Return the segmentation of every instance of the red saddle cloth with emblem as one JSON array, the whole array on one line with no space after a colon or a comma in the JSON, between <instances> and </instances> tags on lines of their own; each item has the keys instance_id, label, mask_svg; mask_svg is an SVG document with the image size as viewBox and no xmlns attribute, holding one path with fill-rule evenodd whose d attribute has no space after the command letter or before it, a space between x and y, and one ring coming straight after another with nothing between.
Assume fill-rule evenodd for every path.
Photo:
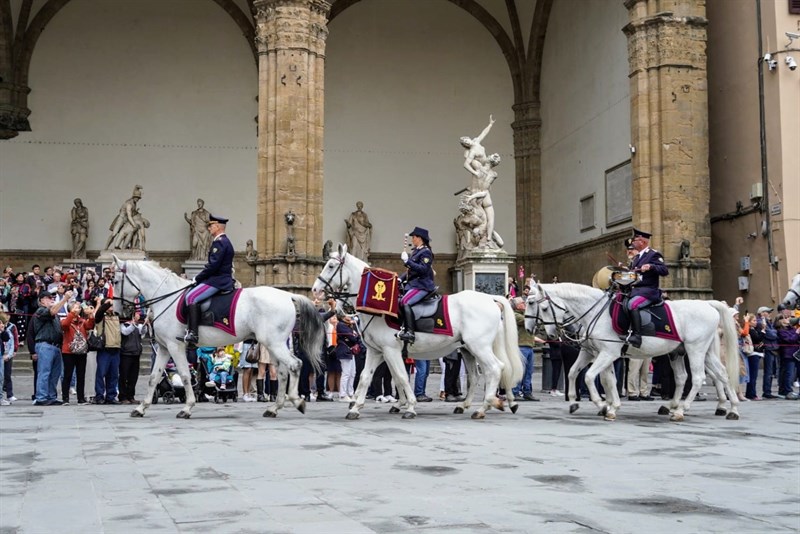
<instances>
[{"instance_id":1,"label":"red saddle cloth with emblem","mask_svg":"<svg viewBox=\"0 0 800 534\"><path fill-rule=\"evenodd\" d=\"M654 336L659 338L682 342L682 340L677 331L670 307L664 302L661 304L647 307L641 310L642 316L642 330L641 334L644 336ZM628 332L630 325L630 320L627 313L623 308L623 304L624 296L620 293L616 293L613 298L609 311L611 316L613 329L616 333L621 335Z\"/></svg>"},{"instance_id":2,"label":"red saddle cloth with emblem","mask_svg":"<svg viewBox=\"0 0 800 534\"><path fill-rule=\"evenodd\" d=\"M399 285L398 274L392 271L376 268L366 267L362 273L361 282L355 306L357 311L376 315L388 315L392 317L398 317L399 309L398 299Z\"/></svg>"}]
</instances>

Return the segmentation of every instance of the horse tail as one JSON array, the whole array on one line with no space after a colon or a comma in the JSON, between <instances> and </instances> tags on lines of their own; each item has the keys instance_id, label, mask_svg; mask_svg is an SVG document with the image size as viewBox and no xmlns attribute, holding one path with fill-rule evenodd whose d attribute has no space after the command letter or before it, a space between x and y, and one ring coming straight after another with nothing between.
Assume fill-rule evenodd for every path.
<instances>
[{"instance_id":1,"label":"horse tail","mask_svg":"<svg viewBox=\"0 0 800 534\"><path fill-rule=\"evenodd\" d=\"M709 301L709 304L716 309L720 317L719 325L722 331L722 341L726 355L725 362L729 384L735 389L739 382L739 362L738 331L729 308L726 303L718 301Z\"/></svg>"},{"instance_id":2,"label":"horse tail","mask_svg":"<svg viewBox=\"0 0 800 534\"><path fill-rule=\"evenodd\" d=\"M293 294L292 298L297 308L298 313L299 341L299 348L307 355L312 366L315 372L319 373L322 365L322 350L324 345L325 335L324 323L312 301L305 296Z\"/></svg>"},{"instance_id":3,"label":"horse tail","mask_svg":"<svg viewBox=\"0 0 800 534\"><path fill-rule=\"evenodd\" d=\"M512 389L521 381L524 372L518 344L518 334L515 315L508 299L496 296L492 299L501 307L502 319L502 336L499 332L493 344L493 350L503 365L501 380L506 391Z\"/></svg>"}]
</instances>

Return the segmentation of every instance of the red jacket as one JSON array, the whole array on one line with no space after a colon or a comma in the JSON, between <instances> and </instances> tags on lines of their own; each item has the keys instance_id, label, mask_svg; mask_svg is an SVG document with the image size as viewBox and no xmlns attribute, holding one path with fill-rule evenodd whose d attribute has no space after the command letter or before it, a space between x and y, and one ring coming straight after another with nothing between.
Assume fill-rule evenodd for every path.
<instances>
[{"instance_id":1,"label":"red jacket","mask_svg":"<svg viewBox=\"0 0 800 534\"><path fill-rule=\"evenodd\" d=\"M73 340L75 336L75 330L78 329L88 340L88 330L94 328L95 322L94 317L92 317L85 319L71 312L70 311L65 318L61 320L61 324L63 336L63 340L61 349L63 353L70 354L70 344Z\"/></svg>"}]
</instances>

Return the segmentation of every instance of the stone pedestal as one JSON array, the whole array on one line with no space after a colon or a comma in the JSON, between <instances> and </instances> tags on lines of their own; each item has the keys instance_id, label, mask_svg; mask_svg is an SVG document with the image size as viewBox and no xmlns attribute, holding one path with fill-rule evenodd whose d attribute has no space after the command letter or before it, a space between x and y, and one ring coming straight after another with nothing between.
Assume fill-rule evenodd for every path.
<instances>
[{"instance_id":1,"label":"stone pedestal","mask_svg":"<svg viewBox=\"0 0 800 534\"><path fill-rule=\"evenodd\" d=\"M191 280L198 274L202 271L206 263L205 261L199 260L188 260L180 264L187 279Z\"/></svg>"},{"instance_id":2,"label":"stone pedestal","mask_svg":"<svg viewBox=\"0 0 800 534\"><path fill-rule=\"evenodd\" d=\"M84 258L66 258L62 260L62 265L78 266L87 265L93 265L97 263L95 260Z\"/></svg>"},{"instance_id":3,"label":"stone pedestal","mask_svg":"<svg viewBox=\"0 0 800 534\"><path fill-rule=\"evenodd\" d=\"M494 295L505 295L507 290L507 281L509 274L509 265L514 264L516 258L501 250L496 251L471 251L457 261L450 271L453 281L453 293L465 289L474 290Z\"/></svg>"},{"instance_id":4,"label":"stone pedestal","mask_svg":"<svg viewBox=\"0 0 800 534\"><path fill-rule=\"evenodd\" d=\"M143 260L147 259L145 251L132 249L103 249L95 262L102 264L103 268L107 267L113 263L113 258L112 254L117 256L121 260Z\"/></svg>"}]
</instances>

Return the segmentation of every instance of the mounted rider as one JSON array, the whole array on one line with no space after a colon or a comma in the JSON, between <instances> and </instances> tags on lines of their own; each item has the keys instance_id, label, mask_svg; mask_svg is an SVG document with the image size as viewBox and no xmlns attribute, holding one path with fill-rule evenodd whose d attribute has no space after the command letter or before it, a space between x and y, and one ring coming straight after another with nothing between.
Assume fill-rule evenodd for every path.
<instances>
[{"instance_id":1,"label":"mounted rider","mask_svg":"<svg viewBox=\"0 0 800 534\"><path fill-rule=\"evenodd\" d=\"M221 291L230 291L234 289L234 283L232 274L234 253L233 247L225 233L227 219L211 215L207 224L209 232L213 238L208 255L208 260L202 271L193 278L197 285L186 292L184 299L187 306L187 328L185 336L176 338L185 342L188 350L194 350L198 341L198 327L201 303Z\"/></svg>"},{"instance_id":2,"label":"mounted rider","mask_svg":"<svg viewBox=\"0 0 800 534\"><path fill-rule=\"evenodd\" d=\"M410 343L414 343L416 325L412 306L421 301L436 289L434 282L433 260L434 256L430 247L430 237L427 229L416 227L409 234L412 240L413 249L410 256L405 250L401 253L401 259L408 270L399 278L406 288L400 302L402 327L398 336L400 340Z\"/></svg>"},{"instance_id":3,"label":"mounted rider","mask_svg":"<svg viewBox=\"0 0 800 534\"><path fill-rule=\"evenodd\" d=\"M642 344L641 331L641 322L640 309L661 301L660 277L669 275L668 269L660 252L649 247L651 234L634 228L634 234L629 244L626 239L626 248L631 245L637 253L630 261L629 269L641 273L641 278L631 286L630 297L627 302L627 307L630 316L631 330L630 334L621 334L620 338L638 349Z\"/></svg>"}]
</instances>

